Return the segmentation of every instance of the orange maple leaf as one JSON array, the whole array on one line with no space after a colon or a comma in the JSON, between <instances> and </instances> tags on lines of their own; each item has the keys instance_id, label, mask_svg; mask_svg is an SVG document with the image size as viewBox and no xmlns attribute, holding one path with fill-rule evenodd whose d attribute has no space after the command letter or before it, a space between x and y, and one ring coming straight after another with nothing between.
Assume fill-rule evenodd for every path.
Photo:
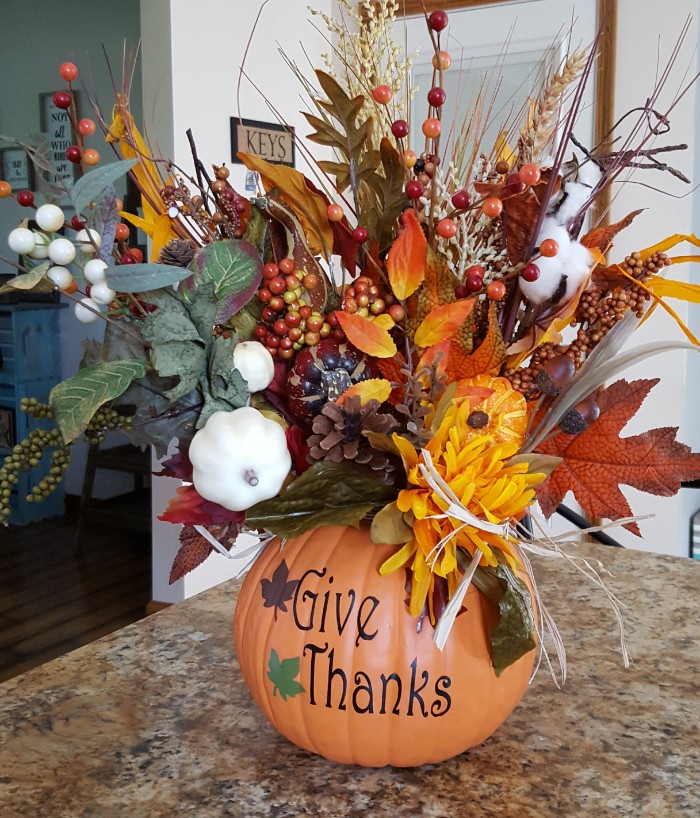
<instances>
[{"instance_id":1,"label":"orange maple leaf","mask_svg":"<svg viewBox=\"0 0 700 818\"><path fill-rule=\"evenodd\" d=\"M561 433L540 445L536 451L563 458L563 463L536 489L541 508L547 519L552 515L568 491L572 491L577 501L589 516L616 519L631 516L632 512L618 485L624 484L657 496L671 496L678 492L682 481L698 479L700 475L700 455L675 439L677 427L658 428L638 435L622 438L620 432L635 414L650 391L660 379L647 379L630 382L622 379L598 394L597 401L601 410L599 418L577 437ZM625 527L640 537L640 531L636 523L629 523Z\"/></svg>"},{"instance_id":2,"label":"orange maple leaf","mask_svg":"<svg viewBox=\"0 0 700 818\"><path fill-rule=\"evenodd\" d=\"M629 226L638 215L643 212L643 209L639 209L630 213L623 219L615 223L595 228L587 233L579 242L588 248L597 248L605 254L608 252L612 244L613 240L619 232Z\"/></svg>"},{"instance_id":3,"label":"orange maple leaf","mask_svg":"<svg viewBox=\"0 0 700 818\"><path fill-rule=\"evenodd\" d=\"M422 283L425 277L426 267L427 240L413 210L406 210L404 218L404 230L394 242L387 256L386 265L392 291L398 299L403 300L413 294Z\"/></svg>"}]
</instances>

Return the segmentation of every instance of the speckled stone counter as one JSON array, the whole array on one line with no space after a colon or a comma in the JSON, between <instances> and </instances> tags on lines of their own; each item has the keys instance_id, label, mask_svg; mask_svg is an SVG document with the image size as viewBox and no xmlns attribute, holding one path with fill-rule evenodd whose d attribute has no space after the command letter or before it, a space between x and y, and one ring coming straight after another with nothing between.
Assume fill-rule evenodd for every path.
<instances>
[{"instance_id":1,"label":"speckled stone counter","mask_svg":"<svg viewBox=\"0 0 700 818\"><path fill-rule=\"evenodd\" d=\"M365 769L337 766L293 747L273 731L254 707L239 675L232 647L231 623L236 583L224 584L0 686L0 815L4 818L166 818L334 816L376 818L505 816L509 818L580 817L669 818L700 815L700 562L587 546L580 551L601 558L615 576L607 581L623 602L633 667L625 671L620 658L616 623L603 594L565 564L539 565L540 584L569 648L569 678L563 691L556 688L544 668L509 721L481 747L443 764L412 769Z\"/></svg>"}]
</instances>

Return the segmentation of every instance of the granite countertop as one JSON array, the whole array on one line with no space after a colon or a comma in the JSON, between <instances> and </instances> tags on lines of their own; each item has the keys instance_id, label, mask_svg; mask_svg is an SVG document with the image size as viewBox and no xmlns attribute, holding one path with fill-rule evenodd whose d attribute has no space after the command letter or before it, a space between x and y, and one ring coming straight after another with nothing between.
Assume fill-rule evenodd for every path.
<instances>
[{"instance_id":1,"label":"granite countertop","mask_svg":"<svg viewBox=\"0 0 700 818\"><path fill-rule=\"evenodd\" d=\"M602 559L614 575L607 582L623 603L633 666L625 671L620 656L616 622L603 594L566 565L540 560L540 584L569 649L569 679L560 691L543 669L508 722L487 743L449 762L410 769L366 769L336 765L295 748L276 734L255 708L237 670L230 631L237 583L226 583L0 686L0 814L4 818L170 818L327 816L413 818L504 816L511 818L606 816L637 818L700 817L700 647L700 562L586 545L580 553Z\"/></svg>"}]
</instances>

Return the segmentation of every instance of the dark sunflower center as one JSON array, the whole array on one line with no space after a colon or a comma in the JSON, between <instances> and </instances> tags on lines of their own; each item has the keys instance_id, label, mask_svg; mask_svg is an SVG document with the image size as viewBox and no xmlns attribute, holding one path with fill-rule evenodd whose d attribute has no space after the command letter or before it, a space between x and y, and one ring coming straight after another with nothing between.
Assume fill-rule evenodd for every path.
<instances>
[{"instance_id":1,"label":"dark sunflower center","mask_svg":"<svg viewBox=\"0 0 700 818\"><path fill-rule=\"evenodd\" d=\"M472 428L477 429L481 429L487 426L489 422L489 415L485 412L481 410L474 410L467 419L467 424Z\"/></svg>"}]
</instances>

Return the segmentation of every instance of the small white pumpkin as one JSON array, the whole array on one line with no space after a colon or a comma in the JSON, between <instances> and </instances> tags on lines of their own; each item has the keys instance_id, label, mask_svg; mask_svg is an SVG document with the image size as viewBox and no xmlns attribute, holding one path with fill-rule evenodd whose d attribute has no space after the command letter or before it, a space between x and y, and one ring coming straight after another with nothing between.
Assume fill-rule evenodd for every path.
<instances>
[{"instance_id":1,"label":"small white pumpkin","mask_svg":"<svg viewBox=\"0 0 700 818\"><path fill-rule=\"evenodd\" d=\"M257 503L277 496L291 468L291 457L287 447L285 432L279 424L266 418L260 411L251 407L243 407L229 412L220 411L211 415L203 428L196 433L190 445L189 455L193 468L193 483L196 490L202 497L233 511L243 511Z\"/></svg>"},{"instance_id":2,"label":"small white pumpkin","mask_svg":"<svg viewBox=\"0 0 700 818\"><path fill-rule=\"evenodd\" d=\"M258 392L267 388L274 378L274 360L264 345L256 341L244 341L237 344L233 353L233 360L234 366L240 373L247 383L250 392Z\"/></svg>"}]
</instances>

